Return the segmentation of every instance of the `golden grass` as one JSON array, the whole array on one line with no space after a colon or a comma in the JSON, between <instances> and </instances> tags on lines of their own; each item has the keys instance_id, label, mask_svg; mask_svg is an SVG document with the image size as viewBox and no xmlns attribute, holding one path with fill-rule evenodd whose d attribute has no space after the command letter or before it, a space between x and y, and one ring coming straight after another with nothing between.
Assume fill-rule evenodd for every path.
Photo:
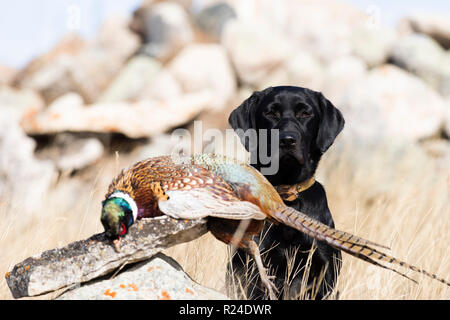
<instances>
[{"instance_id":1,"label":"golden grass","mask_svg":"<svg viewBox=\"0 0 450 320\"><path fill-rule=\"evenodd\" d=\"M450 280L449 248L450 238L450 200L449 167L445 162L430 158L416 146L412 145L399 148L388 148L381 146L372 148L349 145L339 142L324 156L316 178L324 184L337 228L389 246L393 255ZM119 166L129 166L131 160L121 156L119 165L113 157L104 161L99 166L73 178L63 178L56 188L43 201L43 206L32 213L23 212L20 203L10 203L8 199L0 199L0 249L1 253L0 274L4 274L16 264L31 255L49 249L62 246L72 241L85 238L103 230L99 221L100 203L108 184ZM447 286L419 274L407 272L410 276L419 281L418 285L390 271L376 267L343 253L343 267L338 281L339 299L450 299L450 291ZM208 233L197 240L167 249L165 253L174 257L197 282L226 293L225 275L230 249ZM0 280L0 299L10 299L11 295L5 281ZM81 188L78 179L84 179Z\"/></svg>"},{"instance_id":2,"label":"golden grass","mask_svg":"<svg viewBox=\"0 0 450 320\"><path fill-rule=\"evenodd\" d=\"M329 203L337 227L390 246L392 255L437 274L446 279L450 279L449 249L448 244L450 240L450 166L441 159L430 158L416 145L396 147L378 146L375 151L358 149L353 146L345 146L339 155L331 153L322 164L324 171L319 180L323 181L327 191ZM449 299L450 291L448 287L425 276L411 272L406 273L419 281L418 285L390 271L376 267L344 254L344 262L338 285L341 299Z\"/></svg>"}]
</instances>

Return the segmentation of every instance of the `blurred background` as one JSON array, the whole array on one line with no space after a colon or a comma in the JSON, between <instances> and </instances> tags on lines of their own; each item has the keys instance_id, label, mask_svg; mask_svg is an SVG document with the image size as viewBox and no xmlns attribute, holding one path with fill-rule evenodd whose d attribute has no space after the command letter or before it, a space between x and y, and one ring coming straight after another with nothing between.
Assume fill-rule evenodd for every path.
<instances>
[{"instance_id":1,"label":"blurred background","mask_svg":"<svg viewBox=\"0 0 450 320\"><path fill-rule=\"evenodd\" d=\"M324 184L337 228L389 245L398 257L448 278L450 271L449 256L450 228L450 3L442 1L332 0L257 0L89 1L85 0L37 1L18 0L0 3L0 230L0 273L4 274L17 263L33 254L85 238L102 231L100 220L101 201L111 180L121 169L147 157L171 153L175 144L170 132L179 127L193 132L193 120L201 120L203 130L211 128L226 130L228 114L254 91L277 85L296 85L320 91L342 111L347 125L318 167L317 180ZM450 299L450 290L443 285L424 278L416 285L394 274L344 256L344 266L338 285L341 299ZM225 267L229 252L224 245L207 235L197 240L168 250L194 279L202 284L225 293ZM0 298L11 299L5 280L0 280Z\"/></svg>"}]
</instances>

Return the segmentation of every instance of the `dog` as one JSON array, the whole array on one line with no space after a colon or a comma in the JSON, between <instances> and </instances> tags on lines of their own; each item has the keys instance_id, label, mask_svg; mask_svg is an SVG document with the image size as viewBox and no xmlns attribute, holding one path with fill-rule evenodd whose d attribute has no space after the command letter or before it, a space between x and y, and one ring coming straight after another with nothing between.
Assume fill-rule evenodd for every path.
<instances>
[{"instance_id":1,"label":"dog","mask_svg":"<svg viewBox=\"0 0 450 320\"><path fill-rule=\"evenodd\" d=\"M273 160L276 156L279 162L279 168L276 173L265 177L276 187L281 186L286 187L293 186L300 187L297 192L292 193L284 200L286 204L333 228L334 222L328 206L325 190L321 184L314 180L314 175L322 155L332 144L343 128L345 121L340 111L320 93L306 88L290 86L277 86L255 92L230 114L228 121L230 125L237 133L251 129L279 129L279 150L277 155L271 155ZM335 286L341 266L341 252L321 242L317 242L307 235L287 226L266 222L263 232L254 240L258 243L266 264L270 267L275 276L274 283L279 293L279 298L295 299L302 298L323 299L330 296ZM228 267L229 278L233 274L246 283L245 296L249 299L265 299L264 287L261 283L258 274L249 279L249 271L248 267L249 255L239 248L234 255ZM264 166L257 153L252 166L261 171ZM249 152L257 152L258 148L250 151L248 140L240 134L241 141ZM308 263L308 257L314 244L315 249ZM309 262L309 274L303 275ZM288 252L296 252L295 256L287 257ZM267 146L272 142L268 137Z\"/></svg>"}]
</instances>

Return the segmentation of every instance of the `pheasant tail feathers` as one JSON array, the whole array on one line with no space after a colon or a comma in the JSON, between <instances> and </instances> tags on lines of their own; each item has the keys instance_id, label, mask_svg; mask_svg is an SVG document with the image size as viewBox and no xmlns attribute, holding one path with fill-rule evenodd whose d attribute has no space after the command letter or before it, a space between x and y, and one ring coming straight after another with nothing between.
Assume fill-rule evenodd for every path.
<instances>
[{"instance_id":1,"label":"pheasant tail feathers","mask_svg":"<svg viewBox=\"0 0 450 320\"><path fill-rule=\"evenodd\" d=\"M336 248L365 261L378 266L395 272L415 282L417 282L410 278L405 274L379 262L385 262L389 264L403 267L425 275L450 286L449 282L427 271L397 259L374 248L376 246L388 249L389 248L358 237L349 233L334 229L299 212L292 208L280 204L279 210L272 212L273 218L290 226L320 241L323 241Z\"/></svg>"}]
</instances>

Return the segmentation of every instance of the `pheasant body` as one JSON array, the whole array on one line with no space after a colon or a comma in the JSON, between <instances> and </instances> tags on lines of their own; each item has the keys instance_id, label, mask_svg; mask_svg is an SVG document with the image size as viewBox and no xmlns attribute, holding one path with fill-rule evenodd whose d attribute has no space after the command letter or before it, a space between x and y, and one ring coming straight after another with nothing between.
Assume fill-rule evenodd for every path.
<instances>
[{"instance_id":1,"label":"pheasant body","mask_svg":"<svg viewBox=\"0 0 450 320\"><path fill-rule=\"evenodd\" d=\"M119 237L125 234L128 227L123 218L117 217L118 208L114 203L108 211L104 207L118 197L132 203L124 209L132 212L134 219L159 216L165 214L174 218L187 219L210 217L208 224L212 233L220 240L237 245L249 250L260 261L259 254L256 244L252 240L252 236L262 231L263 220L267 218L275 222L286 224L318 240L368 262L396 272L408 278L405 274L379 262L384 262L407 268L431 277L449 285L447 281L433 274L392 257L371 246L385 247L345 232L333 229L284 204L278 193L260 172L250 166L224 156L201 154L187 157L162 156L148 159L137 163L127 170L120 173L110 185L103 205L102 222L108 234ZM246 221L246 228L239 238L235 236L241 221ZM269 282L266 276L266 284L271 293ZM265 270L260 262L260 274Z\"/></svg>"}]
</instances>

